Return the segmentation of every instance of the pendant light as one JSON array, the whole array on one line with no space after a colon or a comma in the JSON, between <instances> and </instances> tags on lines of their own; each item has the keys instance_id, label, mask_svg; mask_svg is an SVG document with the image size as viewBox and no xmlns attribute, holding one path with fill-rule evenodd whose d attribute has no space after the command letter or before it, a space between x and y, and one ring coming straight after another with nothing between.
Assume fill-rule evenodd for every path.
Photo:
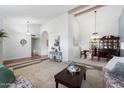
<instances>
[{"instance_id":1,"label":"pendant light","mask_svg":"<svg viewBox=\"0 0 124 93\"><path fill-rule=\"evenodd\" d=\"M91 39L97 40L98 38L99 40L99 36L96 30L96 23L97 19L96 21L96 15L97 11L94 11L94 15L95 13L94 18L94 23L95 21L94 26L95 29L93 30L96 31L92 33Z\"/></svg>"},{"instance_id":2,"label":"pendant light","mask_svg":"<svg viewBox=\"0 0 124 93\"><path fill-rule=\"evenodd\" d=\"M26 35L31 35L31 33L29 31L29 21L27 21L27 30Z\"/></svg>"}]
</instances>

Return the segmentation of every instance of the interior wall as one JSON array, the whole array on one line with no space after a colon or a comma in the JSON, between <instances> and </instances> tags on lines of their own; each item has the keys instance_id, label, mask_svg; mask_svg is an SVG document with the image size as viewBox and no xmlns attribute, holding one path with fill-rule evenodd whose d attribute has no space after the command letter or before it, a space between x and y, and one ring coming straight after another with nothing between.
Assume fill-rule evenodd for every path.
<instances>
[{"instance_id":1,"label":"interior wall","mask_svg":"<svg viewBox=\"0 0 124 93\"><path fill-rule=\"evenodd\" d=\"M4 51L4 59L7 60L13 59L26 57L30 57L31 55L31 36L29 36L25 34L13 31L10 31L10 29L8 33L7 31L9 37L5 40L4 45L5 50ZM20 44L20 40L22 39L26 39L27 40L27 44L23 46Z\"/></svg>"},{"instance_id":2,"label":"interior wall","mask_svg":"<svg viewBox=\"0 0 124 93\"><path fill-rule=\"evenodd\" d=\"M49 32L45 31L41 34L41 42L40 43L42 44L41 53L42 56L47 55L48 55L48 47L47 43L48 37L48 33Z\"/></svg>"},{"instance_id":3,"label":"interior wall","mask_svg":"<svg viewBox=\"0 0 124 93\"><path fill-rule=\"evenodd\" d=\"M27 35L26 36L27 29L27 25L25 24L15 24L17 23L13 24L9 24L5 23L4 24L5 31L8 33L8 39L7 37L4 43L4 60L16 59L17 58L30 57L31 55L31 36ZM40 33L37 31L41 31L37 29L40 29L40 25L37 26L32 24L32 25L29 26L29 30L32 34L33 32L36 33ZM27 40L27 44L23 46L20 44L20 40L22 39L26 39Z\"/></svg>"},{"instance_id":4,"label":"interior wall","mask_svg":"<svg viewBox=\"0 0 124 93\"><path fill-rule=\"evenodd\" d=\"M77 20L74 16L70 14L69 17L69 28L68 32L69 30L68 38L69 48L68 52L69 60L74 60L75 58L79 58L80 56L80 48L79 50L80 44L80 31L81 33L80 29L79 24ZM76 43L77 43L77 45L73 44Z\"/></svg>"},{"instance_id":5,"label":"interior wall","mask_svg":"<svg viewBox=\"0 0 124 93\"><path fill-rule=\"evenodd\" d=\"M124 43L124 8L119 19L119 34L121 43ZM124 56L124 49L121 49L121 56ZM123 45L123 47L124 47L124 46Z\"/></svg>"},{"instance_id":6,"label":"interior wall","mask_svg":"<svg viewBox=\"0 0 124 93\"><path fill-rule=\"evenodd\" d=\"M103 36L106 35L113 35L118 36L119 34L119 18L123 8L123 6L114 6L110 5L112 6L105 6L96 10L97 11L96 16L96 30L101 38ZM76 17L79 23L79 25L81 32L81 38L80 42L81 40L80 44L83 50L84 49L89 49L89 39L93 32L95 32L95 15L94 11L90 11L92 12L88 12L83 14Z\"/></svg>"},{"instance_id":7,"label":"interior wall","mask_svg":"<svg viewBox=\"0 0 124 93\"><path fill-rule=\"evenodd\" d=\"M48 46L49 50L50 51L51 51L51 47L54 45L54 41L59 35L60 37L60 45L63 57L62 58L63 61L68 61L68 14L66 13L53 19L47 22L41 26L41 36L43 32L46 31L48 32L49 40L49 48Z\"/></svg>"},{"instance_id":8,"label":"interior wall","mask_svg":"<svg viewBox=\"0 0 124 93\"><path fill-rule=\"evenodd\" d=\"M38 36L40 39L39 35L40 37L40 26L42 25L38 24L30 24L29 27L29 31L34 35Z\"/></svg>"}]
</instances>

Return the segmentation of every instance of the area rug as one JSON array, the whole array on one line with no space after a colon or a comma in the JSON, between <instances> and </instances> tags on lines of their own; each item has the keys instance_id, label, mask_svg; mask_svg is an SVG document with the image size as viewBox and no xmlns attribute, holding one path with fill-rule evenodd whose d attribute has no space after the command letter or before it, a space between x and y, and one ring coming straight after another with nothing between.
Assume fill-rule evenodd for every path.
<instances>
[{"instance_id":1,"label":"area rug","mask_svg":"<svg viewBox=\"0 0 124 93\"><path fill-rule=\"evenodd\" d=\"M38 88L55 88L55 84L54 75L56 74L68 66L68 64L63 62L59 63L58 62L54 62L47 60L45 61L44 61L40 63L28 66L23 68L15 69L14 72L16 76L20 75L25 77L31 81L33 85L33 87ZM80 87L85 88L100 88L104 87L103 84L103 72L96 69L87 69L86 76L86 81L83 81L82 84L82 86ZM63 85L59 84L59 88L68 88Z\"/></svg>"}]
</instances>

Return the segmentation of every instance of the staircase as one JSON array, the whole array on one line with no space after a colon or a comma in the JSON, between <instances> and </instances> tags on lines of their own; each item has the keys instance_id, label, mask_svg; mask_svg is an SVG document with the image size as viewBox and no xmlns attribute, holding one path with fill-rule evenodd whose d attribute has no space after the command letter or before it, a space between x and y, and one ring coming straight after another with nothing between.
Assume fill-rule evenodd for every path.
<instances>
[{"instance_id":1,"label":"staircase","mask_svg":"<svg viewBox=\"0 0 124 93\"><path fill-rule=\"evenodd\" d=\"M19 62L8 64L5 65L9 68L16 69L24 67L31 65L36 64L48 59L48 57L43 57L45 58L39 58L25 61Z\"/></svg>"}]
</instances>

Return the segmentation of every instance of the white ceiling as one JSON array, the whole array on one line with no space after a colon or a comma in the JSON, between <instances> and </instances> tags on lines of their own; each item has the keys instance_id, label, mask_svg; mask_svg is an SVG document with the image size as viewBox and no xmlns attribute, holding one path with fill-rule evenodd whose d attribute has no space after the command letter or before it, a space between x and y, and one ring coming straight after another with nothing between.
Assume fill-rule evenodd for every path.
<instances>
[{"instance_id":1,"label":"white ceiling","mask_svg":"<svg viewBox=\"0 0 124 93\"><path fill-rule=\"evenodd\" d=\"M27 20L31 21L30 22L30 23L41 24L51 19L64 13L78 6L74 5L0 5L0 15L4 17L4 19L5 17L4 22L13 22L22 23L26 23Z\"/></svg>"}]
</instances>

